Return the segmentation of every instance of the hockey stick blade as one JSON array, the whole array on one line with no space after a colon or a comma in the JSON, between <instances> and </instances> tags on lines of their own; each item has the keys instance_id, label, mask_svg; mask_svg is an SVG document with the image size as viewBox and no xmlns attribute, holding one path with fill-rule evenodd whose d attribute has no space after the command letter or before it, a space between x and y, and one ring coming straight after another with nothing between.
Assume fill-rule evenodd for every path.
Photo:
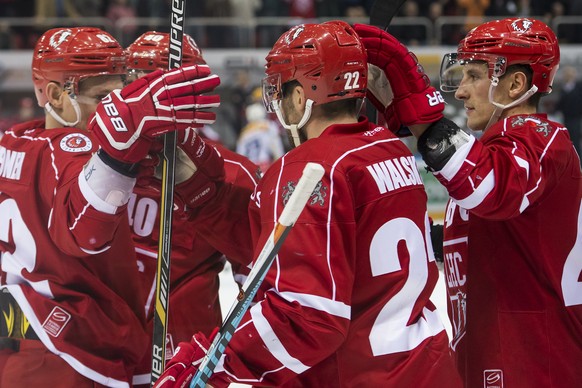
<instances>
[{"instance_id":1,"label":"hockey stick blade","mask_svg":"<svg viewBox=\"0 0 582 388\"><path fill-rule=\"evenodd\" d=\"M190 388L200 388L205 387L214 370L250 304L257 292L282 244L304 208L317 184L321 179L324 173L324 169L321 165L314 163L308 163L304 169L303 173L287 204L283 210L270 236L258 256L249 274L240 291L236 301L232 306L220 329L216 335L190 384Z\"/></svg>"},{"instance_id":2,"label":"hockey stick blade","mask_svg":"<svg viewBox=\"0 0 582 388\"><path fill-rule=\"evenodd\" d=\"M376 0L371 8L370 15L370 25L381 27L386 31L392 19L396 14L402 5L406 0Z\"/></svg>"},{"instance_id":3,"label":"hockey stick blade","mask_svg":"<svg viewBox=\"0 0 582 388\"><path fill-rule=\"evenodd\" d=\"M167 315L169 306L170 280L171 235L174 200L175 169L177 136L173 131L164 135L164 143L162 159L162 188L160 202L160 217L158 251L156 277L155 304L153 322L152 355L151 386L155 383L165 368L167 327ZM169 70L181 66L184 23L186 0L172 0L169 57Z\"/></svg>"}]
</instances>

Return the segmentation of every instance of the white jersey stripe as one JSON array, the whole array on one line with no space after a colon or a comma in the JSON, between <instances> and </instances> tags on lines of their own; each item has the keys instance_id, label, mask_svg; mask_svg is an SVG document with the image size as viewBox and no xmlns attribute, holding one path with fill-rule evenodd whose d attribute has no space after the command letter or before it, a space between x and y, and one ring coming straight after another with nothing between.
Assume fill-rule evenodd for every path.
<instances>
[{"instance_id":1,"label":"white jersey stripe","mask_svg":"<svg viewBox=\"0 0 582 388\"><path fill-rule=\"evenodd\" d=\"M494 170L491 170L479 186L475 190L472 194L462 200L454 199L456 203L465 209L469 210L474 208L482 203L486 196L494 189L495 183L495 175Z\"/></svg>"},{"instance_id":2,"label":"white jersey stripe","mask_svg":"<svg viewBox=\"0 0 582 388\"><path fill-rule=\"evenodd\" d=\"M287 368L298 374L302 373L309 369L309 367L305 365L295 358L290 355L282 344L279 338L277 337L269 323L262 313L262 306L260 302L250 309L250 313L255 327L257 331L270 353L283 365Z\"/></svg>"},{"instance_id":3,"label":"white jersey stripe","mask_svg":"<svg viewBox=\"0 0 582 388\"><path fill-rule=\"evenodd\" d=\"M328 313L329 314L347 319L350 319L351 315L351 307L342 302L338 302L327 298L315 295L295 293L293 292L281 292L273 291L275 292L284 299L290 302L297 302L302 306L311 308Z\"/></svg>"}]
</instances>

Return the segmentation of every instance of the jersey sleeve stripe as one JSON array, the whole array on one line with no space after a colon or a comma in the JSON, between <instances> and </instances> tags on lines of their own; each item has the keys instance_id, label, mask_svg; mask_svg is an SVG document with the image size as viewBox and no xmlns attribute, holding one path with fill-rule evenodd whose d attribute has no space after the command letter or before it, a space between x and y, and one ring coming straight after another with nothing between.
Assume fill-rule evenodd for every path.
<instances>
[{"instance_id":1,"label":"jersey sleeve stripe","mask_svg":"<svg viewBox=\"0 0 582 388\"><path fill-rule=\"evenodd\" d=\"M483 180L481 184L474 190L472 194L463 199L456 199L455 197L455 202L465 209L469 210L474 208L481 204L487 195L494 189L495 185L495 174L493 169L488 174Z\"/></svg>"},{"instance_id":2,"label":"jersey sleeve stripe","mask_svg":"<svg viewBox=\"0 0 582 388\"><path fill-rule=\"evenodd\" d=\"M291 292L281 292L273 291L287 301L292 302L297 302L302 306L311 308L336 316L347 319L350 319L351 315L351 307L342 302L335 301L330 299L319 296L307 294L303 294Z\"/></svg>"},{"instance_id":3,"label":"jersey sleeve stripe","mask_svg":"<svg viewBox=\"0 0 582 388\"><path fill-rule=\"evenodd\" d=\"M262 312L262 306L260 302L250 309L250 313L256 329L261 338L269 351L280 363L297 374L303 373L310 368L305 365L299 360L290 355L274 332L272 328Z\"/></svg>"}]
</instances>

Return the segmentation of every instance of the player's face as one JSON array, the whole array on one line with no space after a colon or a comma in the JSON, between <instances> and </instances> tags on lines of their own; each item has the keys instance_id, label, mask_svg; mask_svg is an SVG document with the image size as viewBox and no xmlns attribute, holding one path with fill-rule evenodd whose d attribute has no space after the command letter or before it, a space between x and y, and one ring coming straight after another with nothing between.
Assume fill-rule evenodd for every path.
<instances>
[{"instance_id":1,"label":"player's face","mask_svg":"<svg viewBox=\"0 0 582 388\"><path fill-rule=\"evenodd\" d=\"M79 89L78 94L76 97L81 113L81 118L77 127L80 129L86 129L87 121L90 116L95 112L100 101L114 89L121 89L124 85L122 77L119 75L106 75L104 76L97 76L84 79L79 83Z\"/></svg>"},{"instance_id":2,"label":"player's face","mask_svg":"<svg viewBox=\"0 0 582 388\"><path fill-rule=\"evenodd\" d=\"M459 87L455 93L455 97L463 102L467 117L467 126L471 129L477 131L481 131L485 129L494 111L494 106L490 103L488 95L491 82L488 75L488 66L483 62L469 62L463 66L463 75Z\"/></svg>"},{"instance_id":3,"label":"player's face","mask_svg":"<svg viewBox=\"0 0 582 388\"><path fill-rule=\"evenodd\" d=\"M128 84L152 72L153 71L134 69L133 69L129 71L128 70L127 81Z\"/></svg>"}]
</instances>

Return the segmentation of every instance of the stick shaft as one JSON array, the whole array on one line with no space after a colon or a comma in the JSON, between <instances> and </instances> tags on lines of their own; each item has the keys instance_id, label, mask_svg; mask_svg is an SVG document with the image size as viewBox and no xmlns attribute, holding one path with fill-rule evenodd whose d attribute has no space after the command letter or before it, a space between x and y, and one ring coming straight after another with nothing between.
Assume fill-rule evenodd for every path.
<instances>
[{"instance_id":1,"label":"stick shaft","mask_svg":"<svg viewBox=\"0 0 582 388\"><path fill-rule=\"evenodd\" d=\"M269 237L258 256L245 282L242 287L236 302L232 306L219 331L215 337L205 357L199 366L196 374L190 384L190 388L205 387L207 383L239 324L258 290L285 239L304 208L317 184L321 179L324 173L324 169L321 165L308 162L297 185Z\"/></svg>"},{"instance_id":2,"label":"stick shaft","mask_svg":"<svg viewBox=\"0 0 582 388\"><path fill-rule=\"evenodd\" d=\"M157 380L164 370L166 357L167 317L169 305L170 283L170 266L171 244L172 220L174 201L175 170L177 135L172 131L164 135L164 144L162 162L162 187L160 203L160 218L158 252L156 276L156 282L155 305L153 321L152 358L151 385ZM172 0L169 57L169 69L180 67L182 59L182 48L186 0Z\"/></svg>"}]
</instances>

